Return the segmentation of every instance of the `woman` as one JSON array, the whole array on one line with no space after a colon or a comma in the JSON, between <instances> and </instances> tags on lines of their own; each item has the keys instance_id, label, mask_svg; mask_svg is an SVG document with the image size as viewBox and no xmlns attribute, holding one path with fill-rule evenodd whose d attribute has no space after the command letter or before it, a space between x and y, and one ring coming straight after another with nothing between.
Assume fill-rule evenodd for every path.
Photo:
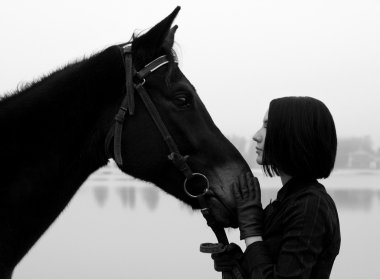
<instances>
[{"instance_id":1,"label":"woman","mask_svg":"<svg viewBox=\"0 0 380 279\"><path fill-rule=\"evenodd\" d=\"M260 188L258 181L251 173L242 176L234 186L234 195L236 199L240 233L240 238L245 240L247 248L244 255L236 244L229 245L227 252L212 255L217 271L228 271L234 263L238 262L247 278L316 278L320 279L329 278L332 267L340 247L340 232L338 215L334 202L318 179L327 178L334 167L337 145L336 131L333 119L327 107L319 100L309 97L286 97L272 100L263 121L263 125L252 138L257 142L257 163L263 166L265 174L271 176L280 175L282 186L277 195L277 199L263 210L261 205Z\"/></svg>"}]
</instances>

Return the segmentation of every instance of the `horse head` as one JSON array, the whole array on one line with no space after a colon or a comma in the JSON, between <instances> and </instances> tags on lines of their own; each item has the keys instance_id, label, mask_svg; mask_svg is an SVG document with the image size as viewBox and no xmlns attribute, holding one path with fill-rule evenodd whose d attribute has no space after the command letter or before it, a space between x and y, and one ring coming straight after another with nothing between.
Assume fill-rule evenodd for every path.
<instances>
[{"instance_id":1,"label":"horse head","mask_svg":"<svg viewBox=\"0 0 380 279\"><path fill-rule=\"evenodd\" d=\"M248 165L237 150L226 138L216 126L193 86L180 69L176 62L176 55L172 49L177 26L171 27L174 20L179 10L178 6L172 13L144 34L135 37L126 45L130 52L133 71L138 72L147 64L162 56L166 57L167 62L139 81L134 77L134 82L143 85L167 130L170 134L180 153L186 156L186 162L193 172L203 174L208 178L210 188L205 197L217 221L224 226L237 227L235 204L233 197L231 186L240 174L249 170ZM197 201L186 194L183 187L185 176L173 164L168 158L169 151L167 145L154 120L143 101L133 89L133 108L129 105L122 128L121 147L121 155L122 164L118 164L122 171L134 177L151 182L170 194L195 208L199 208ZM116 154L111 145L107 146L111 154ZM126 70L126 75L133 75Z\"/></svg>"}]
</instances>

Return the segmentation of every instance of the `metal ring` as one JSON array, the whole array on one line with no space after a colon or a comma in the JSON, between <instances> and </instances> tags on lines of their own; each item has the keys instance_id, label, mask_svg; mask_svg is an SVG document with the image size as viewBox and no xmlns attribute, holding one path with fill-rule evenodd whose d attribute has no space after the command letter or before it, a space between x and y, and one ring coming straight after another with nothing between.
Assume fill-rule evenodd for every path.
<instances>
[{"instance_id":1,"label":"metal ring","mask_svg":"<svg viewBox=\"0 0 380 279\"><path fill-rule=\"evenodd\" d=\"M191 177L190 178L186 178L184 182L184 190L187 195L193 198L197 198L201 197L207 193L209 189L209 182L206 176L200 173L192 173ZM200 194L196 195L189 193L191 192L187 189L189 181L195 177L199 177L203 179L206 183L206 187L204 188Z\"/></svg>"}]
</instances>

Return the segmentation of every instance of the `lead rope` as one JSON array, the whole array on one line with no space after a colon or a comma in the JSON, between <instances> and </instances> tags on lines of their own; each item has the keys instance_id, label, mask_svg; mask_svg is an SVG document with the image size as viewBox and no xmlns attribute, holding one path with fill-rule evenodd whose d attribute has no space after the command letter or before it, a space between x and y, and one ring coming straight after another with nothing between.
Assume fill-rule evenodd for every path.
<instances>
[{"instance_id":1,"label":"lead rope","mask_svg":"<svg viewBox=\"0 0 380 279\"><path fill-rule=\"evenodd\" d=\"M210 208L206 207L201 209L202 215L206 220L208 225L213 231L219 243L202 243L200 246L200 252L205 253L213 254L214 253L221 253L225 252L229 243L227 236L223 227L219 225L215 218L211 212ZM240 267L239 263L236 263L231 272L222 272L222 279L244 279L242 268ZM204 199L203 196L197 199L200 203L204 203L199 199Z\"/></svg>"}]
</instances>

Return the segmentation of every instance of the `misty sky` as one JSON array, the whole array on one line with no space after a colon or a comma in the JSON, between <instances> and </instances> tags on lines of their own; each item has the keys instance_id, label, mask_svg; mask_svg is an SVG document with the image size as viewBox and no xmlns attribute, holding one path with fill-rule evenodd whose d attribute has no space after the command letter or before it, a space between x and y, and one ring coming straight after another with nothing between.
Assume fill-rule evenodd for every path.
<instances>
[{"instance_id":1,"label":"misty sky","mask_svg":"<svg viewBox=\"0 0 380 279\"><path fill-rule=\"evenodd\" d=\"M101 50L110 45L128 41L133 31L142 31L152 26L168 14L179 4L182 8L175 23L179 25L176 38L181 68L194 85L216 123L225 134L251 137L260 126L262 119L271 99L291 95L307 95L320 99L327 105L334 116L339 137L370 135L376 147L380 146L380 0L329 0L307 1L303 0L249 1L156 1L152 0L138 1L123 1L111 0L103 1L85 0L48 1L36 0L32 1L4 0L0 4L0 94L14 90L20 82L28 82L72 61Z\"/></svg>"}]
</instances>

